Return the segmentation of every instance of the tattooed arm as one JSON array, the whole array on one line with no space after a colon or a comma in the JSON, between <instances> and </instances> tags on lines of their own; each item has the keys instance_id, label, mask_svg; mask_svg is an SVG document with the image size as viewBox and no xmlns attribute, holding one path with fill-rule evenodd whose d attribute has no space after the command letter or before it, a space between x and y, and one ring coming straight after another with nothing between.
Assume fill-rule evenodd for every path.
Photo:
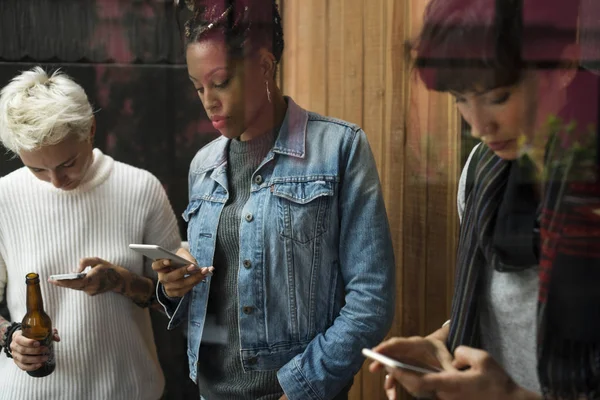
<instances>
[{"instance_id":1,"label":"tattooed arm","mask_svg":"<svg viewBox=\"0 0 600 400\"><path fill-rule=\"evenodd\" d=\"M11 325L11 322L0 316L0 347L4 347L5 345L4 340L4 336L7 330Z\"/></svg>"},{"instance_id":2,"label":"tattooed arm","mask_svg":"<svg viewBox=\"0 0 600 400\"><path fill-rule=\"evenodd\" d=\"M138 305L146 304L153 296L155 288L155 283L149 278L137 275L122 267L110 263L102 259L93 257L82 259L79 268L79 272L83 271L88 266L92 267L85 277L80 279L55 281L49 280L54 285L77 290L81 290L92 296L110 291L119 293L129 298Z\"/></svg>"},{"instance_id":3,"label":"tattooed arm","mask_svg":"<svg viewBox=\"0 0 600 400\"><path fill-rule=\"evenodd\" d=\"M154 297L154 295L156 288L156 282L149 278L135 274L124 268L120 267L116 267L116 270L120 276L120 284L113 290L131 299L135 303L139 305L143 305L148 303L148 301L152 300L150 307L163 312L163 309Z\"/></svg>"}]
</instances>

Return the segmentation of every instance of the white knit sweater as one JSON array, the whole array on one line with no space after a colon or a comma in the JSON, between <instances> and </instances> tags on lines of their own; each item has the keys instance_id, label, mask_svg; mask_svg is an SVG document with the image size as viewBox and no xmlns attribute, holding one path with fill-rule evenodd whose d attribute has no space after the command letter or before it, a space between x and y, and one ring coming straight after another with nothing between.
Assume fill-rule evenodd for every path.
<instances>
[{"instance_id":1,"label":"white knit sweater","mask_svg":"<svg viewBox=\"0 0 600 400\"><path fill-rule=\"evenodd\" d=\"M54 286L46 282L49 275L72 272L82 257L99 257L137 273L152 277L150 262L127 247L131 243L157 244L169 249L176 249L180 242L176 219L164 190L157 179L149 172L117 162L95 149L93 163L80 186L69 192L54 188L51 184L38 180L26 167L0 178L0 299L5 293L12 321L20 321L26 312L25 275L29 272L39 273L44 306L61 338L61 342L55 344L56 370L49 377L33 378L16 366L12 360L0 354L0 400L9 399L112 399L160 399L164 386L164 379L157 357L148 310L140 308L123 295L110 292L91 297L83 292Z\"/></svg>"}]
</instances>

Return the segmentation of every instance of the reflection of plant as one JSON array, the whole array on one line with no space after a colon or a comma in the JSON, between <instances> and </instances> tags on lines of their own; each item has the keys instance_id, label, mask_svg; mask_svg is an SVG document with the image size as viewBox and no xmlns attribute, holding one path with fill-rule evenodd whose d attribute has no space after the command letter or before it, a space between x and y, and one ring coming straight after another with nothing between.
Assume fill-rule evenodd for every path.
<instances>
[{"instance_id":1,"label":"reflection of plant","mask_svg":"<svg viewBox=\"0 0 600 400\"><path fill-rule=\"evenodd\" d=\"M547 135L536 135L532 144L522 145L522 154L532 160L538 169L538 175L541 181L555 180L574 182L591 182L596 179L597 171L597 140L595 127L590 125L585 129L578 131L576 120L566 123L560 118L556 116L550 116L547 122L545 131Z\"/></svg>"}]
</instances>

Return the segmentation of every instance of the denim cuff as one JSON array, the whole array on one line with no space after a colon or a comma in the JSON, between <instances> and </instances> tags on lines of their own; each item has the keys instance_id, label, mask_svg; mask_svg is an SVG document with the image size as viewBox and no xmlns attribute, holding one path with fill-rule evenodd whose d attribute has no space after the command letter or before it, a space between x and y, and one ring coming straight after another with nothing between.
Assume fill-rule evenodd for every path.
<instances>
[{"instance_id":1,"label":"denim cuff","mask_svg":"<svg viewBox=\"0 0 600 400\"><path fill-rule=\"evenodd\" d=\"M158 283L156 287L156 296L157 300L163 307L169 319L172 319L174 314L176 313L177 309L181 302L182 298L174 298L167 295L162 284Z\"/></svg>"},{"instance_id":2,"label":"denim cuff","mask_svg":"<svg viewBox=\"0 0 600 400\"><path fill-rule=\"evenodd\" d=\"M312 387L297 364L297 360L299 356L296 356L280 369L277 374L279 382L287 397L291 400L300 399L319 400L323 399Z\"/></svg>"}]
</instances>

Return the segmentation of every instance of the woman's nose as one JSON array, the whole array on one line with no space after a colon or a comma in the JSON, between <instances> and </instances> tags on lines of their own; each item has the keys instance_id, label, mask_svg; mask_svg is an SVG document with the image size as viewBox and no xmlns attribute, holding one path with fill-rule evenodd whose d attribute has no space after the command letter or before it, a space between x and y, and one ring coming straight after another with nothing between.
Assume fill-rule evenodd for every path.
<instances>
[{"instance_id":1,"label":"woman's nose","mask_svg":"<svg viewBox=\"0 0 600 400\"><path fill-rule=\"evenodd\" d=\"M471 132L472 136L479 139L486 136L493 135L498 131L498 125L490 116L483 112L479 111L474 111L471 121L471 125L472 129Z\"/></svg>"},{"instance_id":2,"label":"woman's nose","mask_svg":"<svg viewBox=\"0 0 600 400\"><path fill-rule=\"evenodd\" d=\"M209 89L205 89L204 98L204 106L207 112L213 113L217 111L220 107L220 102L217 96L213 90Z\"/></svg>"},{"instance_id":3,"label":"woman's nose","mask_svg":"<svg viewBox=\"0 0 600 400\"><path fill-rule=\"evenodd\" d=\"M60 174L58 174L55 172L50 172L51 183L57 188L62 188L66 180L65 181L65 177Z\"/></svg>"}]
</instances>

